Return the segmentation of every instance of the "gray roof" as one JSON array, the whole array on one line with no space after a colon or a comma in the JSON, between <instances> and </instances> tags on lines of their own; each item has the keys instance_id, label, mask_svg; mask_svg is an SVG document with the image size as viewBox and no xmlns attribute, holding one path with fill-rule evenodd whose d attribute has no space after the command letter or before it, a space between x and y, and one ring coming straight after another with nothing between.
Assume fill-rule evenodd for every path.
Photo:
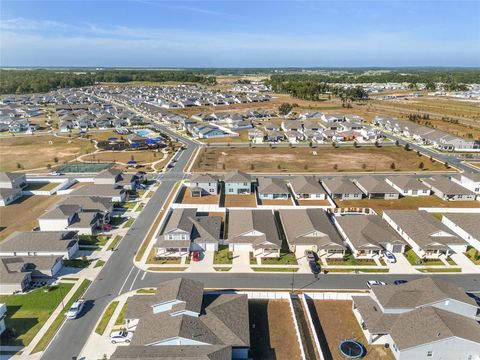
<instances>
[{"instance_id":1,"label":"gray roof","mask_svg":"<svg viewBox=\"0 0 480 360\"><path fill-rule=\"evenodd\" d=\"M122 175L122 171L118 169L108 168L99 172L94 178L95 179L115 179L120 176Z\"/></svg>"},{"instance_id":2,"label":"gray roof","mask_svg":"<svg viewBox=\"0 0 480 360\"><path fill-rule=\"evenodd\" d=\"M439 221L431 214L423 210L386 210L383 214L394 221L412 240L424 250L431 248L446 248L450 245L462 245L467 243L456 235L456 234L445 225Z\"/></svg>"},{"instance_id":3,"label":"gray roof","mask_svg":"<svg viewBox=\"0 0 480 360\"><path fill-rule=\"evenodd\" d=\"M80 211L80 209L81 209L79 205L71 204L61 204L56 207L52 209L47 211L38 218L41 219L45 219L54 220L65 219L70 217L76 213Z\"/></svg>"},{"instance_id":4,"label":"gray roof","mask_svg":"<svg viewBox=\"0 0 480 360\"><path fill-rule=\"evenodd\" d=\"M263 245L273 248L280 248L281 244L273 212L270 210L231 210L229 213L228 228L228 233L229 243L236 243L251 244L255 247L263 247Z\"/></svg>"},{"instance_id":5,"label":"gray roof","mask_svg":"<svg viewBox=\"0 0 480 360\"><path fill-rule=\"evenodd\" d=\"M462 214L458 213L447 213L442 216L452 221L456 225L466 232L470 235L477 239L480 239L480 213L466 213Z\"/></svg>"},{"instance_id":6,"label":"gray roof","mask_svg":"<svg viewBox=\"0 0 480 360\"><path fill-rule=\"evenodd\" d=\"M10 196L21 192L22 190L19 188L12 188L14 189L6 188L0 188L0 199L5 199Z\"/></svg>"},{"instance_id":7,"label":"gray roof","mask_svg":"<svg viewBox=\"0 0 480 360\"><path fill-rule=\"evenodd\" d=\"M460 175L471 180L472 181L476 182L480 182L480 172L465 172Z\"/></svg>"},{"instance_id":8,"label":"gray roof","mask_svg":"<svg viewBox=\"0 0 480 360\"><path fill-rule=\"evenodd\" d=\"M308 176L298 176L290 180L290 184L293 190L297 194L324 194L326 193L322 186L320 185L319 181L316 177Z\"/></svg>"},{"instance_id":9,"label":"gray roof","mask_svg":"<svg viewBox=\"0 0 480 360\"><path fill-rule=\"evenodd\" d=\"M112 207L111 201L107 198L95 196L69 196L63 200L58 203L60 205L64 204L65 205L72 205L77 204L81 207L83 211L94 211L105 212L109 211Z\"/></svg>"},{"instance_id":10,"label":"gray roof","mask_svg":"<svg viewBox=\"0 0 480 360\"><path fill-rule=\"evenodd\" d=\"M128 346L118 346L110 358L112 360L137 360L141 359L146 360L231 360L232 356L232 351L230 346L220 345L191 345L169 346L139 346L132 345Z\"/></svg>"},{"instance_id":11,"label":"gray roof","mask_svg":"<svg viewBox=\"0 0 480 360\"><path fill-rule=\"evenodd\" d=\"M474 195L476 194L455 182L451 181L447 176L437 175L427 179L423 179L423 182L428 186L433 187L438 190L447 195Z\"/></svg>"},{"instance_id":12,"label":"gray roof","mask_svg":"<svg viewBox=\"0 0 480 360\"><path fill-rule=\"evenodd\" d=\"M251 181L251 176L248 174L237 170L235 171L229 172L225 174L223 178L224 182L232 183L243 182L241 183L246 182L250 183Z\"/></svg>"},{"instance_id":13,"label":"gray roof","mask_svg":"<svg viewBox=\"0 0 480 360\"><path fill-rule=\"evenodd\" d=\"M24 266L24 262L22 258L16 257L0 257L0 277L3 284L19 284L23 281L25 277L32 273L28 271L22 271Z\"/></svg>"},{"instance_id":14,"label":"gray roof","mask_svg":"<svg viewBox=\"0 0 480 360\"><path fill-rule=\"evenodd\" d=\"M89 184L81 187L72 191L71 196L85 196L108 197L110 198L119 196L125 191L121 188L119 188L114 185L107 184L103 185L95 184Z\"/></svg>"},{"instance_id":15,"label":"gray roof","mask_svg":"<svg viewBox=\"0 0 480 360\"><path fill-rule=\"evenodd\" d=\"M370 249L375 248L380 250L384 248L386 243L395 244L405 244L405 242L383 219L376 215L345 215L336 217L336 220L339 226L347 236L356 249Z\"/></svg>"},{"instance_id":16,"label":"gray roof","mask_svg":"<svg viewBox=\"0 0 480 360\"><path fill-rule=\"evenodd\" d=\"M323 209L315 208L310 209L285 209L279 210L279 214L288 243L294 245L315 245L320 248L345 249L342 240L336 229Z\"/></svg>"},{"instance_id":17,"label":"gray roof","mask_svg":"<svg viewBox=\"0 0 480 360\"><path fill-rule=\"evenodd\" d=\"M336 177L337 178L325 179L324 178L323 183L327 189L332 194L358 194L360 195L364 193L347 178L343 177L342 178Z\"/></svg>"},{"instance_id":18,"label":"gray roof","mask_svg":"<svg viewBox=\"0 0 480 360\"><path fill-rule=\"evenodd\" d=\"M426 186L420 181L416 178L408 175L399 175L397 176L392 176L388 177L388 181L389 180L394 184L403 190L426 190L429 188Z\"/></svg>"},{"instance_id":19,"label":"gray roof","mask_svg":"<svg viewBox=\"0 0 480 360\"><path fill-rule=\"evenodd\" d=\"M16 172L0 172L0 182L10 182L18 178L25 176L25 174L24 173Z\"/></svg>"},{"instance_id":20,"label":"gray roof","mask_svg":"<svg viewBox=\"0 0 480 360\"><path fill-rule=\"evenodd\" d=\"M258 178L258 191L259 193L270 194L282 194L286 193L289 194L289 192L288 188L286 184L283 180L278 178L273 178L262 177Z\"/></svg>"},{"instance_id":21,"label":"gray roof","mask_svg":"<svg viewBox=\"0 0 480 360\"><path fill-rule=\"evenodd\" d=\"M8 236L5 240L0 243L0 252L27 251L36 251L40 252L47 251L66 251L76 243L76 232L72 231L37 231L33 232L15 232Z\"/></svg>"},{"instance_id":22,"label":"gray roof","mask_svg":"<svg viewBox=\"0 0 480 360\"><path fill-rule=\"evenodd\" d=\"M365 189L368 195L373 193L377 194L379 193L388 194L397 194L398 192L383 179L379 179L375 177L367 175L359 178L355 180L361 189Z\"/></svg>"},{"instance_id":23,"label":"gray roof","mask_svg":"<svg viewBox=\"0 0 480 360\"><path fill-rule=\"evenodd\" d=\"M195 174L191 176L191 182L204 183L214 183L218 181L218 180L215 176L208 174Z\"/></svg>"}]
</instances>

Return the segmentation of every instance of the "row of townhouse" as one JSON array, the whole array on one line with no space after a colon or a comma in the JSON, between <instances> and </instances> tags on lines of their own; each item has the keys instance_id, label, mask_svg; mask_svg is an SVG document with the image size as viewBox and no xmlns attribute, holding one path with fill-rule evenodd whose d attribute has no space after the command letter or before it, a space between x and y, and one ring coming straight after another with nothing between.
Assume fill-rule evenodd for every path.
<instances>
[{"instance_id":1,"label":"row of townhouse","mask_svg":"<svg viewBox=\"0 0 480 360\"><path fill-rule=\"evenodd\" d=\"M8 131L13 133L24 132L32 132L40 127L38 125L31 122L31 117L37 116L44 113L36 106L21 105L14 103L10 103L12 104L7 104L0 107L0 131Z\"/></svg>"},{"instance_id":2,"label":"row of townhouse","mask_svg":"<svg viewBox=\"0 0 480 360\"><path fill-rule=\"evenodd\" d=\"M23 232L14 232L0 243L0 274L2 279L0 287L0 293L12 293L26 290L32 280L54 278L63 267L63 260L73 258L79 249L79 236L86 235L95 235L102 232L110 221L116 205L125 201L127 191L134 190L145 179L143 174L124 174L119 170L107 169L95 175L93 184L87 184L72 191L69 195L46 210L38 219L38 227L35 231ZM26 182L24 175L14 177L1 172L0 177L2 187L8 184L12 188L22 188Z\"/></svg>"},{"instance_id":3,"label":"row of townhouse","mask_svg":"<svg viewBox=\"0 0 480 360\"><path fill-rule=\"evenodd\" d=\"M392 132L406 137L426 145L430 145L440 150L451 151L469 151L473 150L480 151L480 140L476 139L466 139L441 131L417 124L407 120L403 120L392 117L376 116L374 119L374 123Z\"/></svg>"}]
</instances>

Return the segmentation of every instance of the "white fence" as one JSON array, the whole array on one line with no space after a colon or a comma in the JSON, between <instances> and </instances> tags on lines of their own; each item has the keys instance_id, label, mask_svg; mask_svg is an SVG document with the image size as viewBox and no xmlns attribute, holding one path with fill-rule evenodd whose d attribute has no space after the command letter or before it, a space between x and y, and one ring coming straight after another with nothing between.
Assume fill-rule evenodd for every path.
<instances>
[{"instance_id":1,"label":"white fence","mask_svg":"<svg viewBox=\"0 0 480 360\"><path fill-rule=\"evenodd\" d=\"M320 360L324 360L323 352L320 344L317 332L315 328L311 314L306 300L304 294L300 294L300 298L304 307L306 311L308 324L312 332L314 343L317 349L317 351L320 357Z\"/></svg>"},{"instance_id":2,"label":"white fence","mask_svg":"<svg viewBox=\"0 0 480 360\"><path fill-rule=\"evenodd\" d=\"M311 299L312 300L352 300L352 296L369 296L369 293L365 292L304 292L303 295L307 300Z\"/></svg>"},{"instance_id":3,"label":"white fence","mask_svg":"<svg viewBox=\"0 0 480 360\"><path fill-rule=\"evenodd\" d=\"M419 208L419 210L424 210L431 213L480 213L480 203L479 203L477 208ZM476 203L473 200L472 203Z\"/></svg>"},{"instance_id":4,"label":"white fence","mask_svg":"<svg viewBox=\"0 0 480 360\"><path fill-rule=\"evenodd\" d=\"M58 185L53 188L49 190L23 190L22 193L24 195L31 195L48 196L57 193L63 189L67 188L77 181L74 180L66 179L37 179L33 180L29 180L28 183L32 184L37 183L58 183Z\"/></svg>"}]
</instances>

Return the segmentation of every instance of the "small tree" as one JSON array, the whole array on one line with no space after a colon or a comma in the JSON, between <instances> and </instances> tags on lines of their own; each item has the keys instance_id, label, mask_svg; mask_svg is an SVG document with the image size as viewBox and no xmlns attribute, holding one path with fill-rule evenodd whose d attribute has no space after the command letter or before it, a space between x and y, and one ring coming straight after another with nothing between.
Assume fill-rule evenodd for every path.
<instances>
[{"instance_id":1,"label":"small tree","mask_svg":"<svg viewBox=\"0 0 480 360\"><path fill-rule=\"evenodd\" d=\"M47 164L47 168L50 169L51 169L51 164Z\"/></svg>"},{"instance_id":2,"label":"small tree","mask_svg":"<svg viewBox=\"0 0 480 360\"><path fill-rule=\"evenodd\" d=\"M360 147L359 146L358 142L355 140L353 142L353 146L356 148Z\"/></svg>"},{"instance_id":3,"label":"small tree","mask_svg":"<svg viewBox=\"0 0 480 360\"><path fill-rule=\"evenodd\" d=\"M395 170L396 169L396 165L393 161L390 165L390 169L393 170Z\"/></svg>"},{"instance_id":4,"label":"small tree","mask_svg":"<svg viewBox=\"0 0 480 360\"><path fill-rule=\"evenodd\" d=\"M59 160L58 157L55 156L53 160L54 160L55 163L58 163Z\"/></svg>"},{"instance_id":5,"label":"small tree","mask_svg":"<svg viewBox=\"0 0 480 360\"><path fill-rule=\"evenodd\" d=\"M399 146L400 145L399 140L396 140L395 142L396 146Z\"/></svg>"},{"instance_id":6,"label":"small tree","mask_svg":"<svg viewBox=\"0 0 480 360\"><path fill-rule=\"evenodd\" d=\"M304 166L304 170L308 170L308 164L305 164Z\"/></svg>"},{"instance_id":7,"label":"small tree","mask_svg":"<svg viewBox=\"0 0 480 360\"><path fill-rule=\"evenodd\" d=\"M362 165L362 169L365 170L366 170L367 166L364 162Z\"/></svg>"},{"instance_id":8,"label":"small tree","mask_svg":"<svg viewBox=\"0 0 480 360\"><path fill-rule=\"evenodd\" d=\"M435 162L435 158L434 160L433 156L430 156L430 160L432 163Z\"/></svg>"},{"instance_id":9,"label":"small tree","mask_svg":"<svg viewBox=\"0 0 480 360\"><path fill-rule=\"evenodd\" d=\"M378 140L375 140L375 145L377 148L380 147L380 144Z\"/></svg>"},{"instance_id":10,"label":"small tree","mask_svg":"<svg viewBox=\"0 0 480 360\"><path fill-rule=\"evenodd\" d=\"M334 163L333 168L336 172L338 169L338 165L336 164L335 165Z\"/></svg>"},{"instance_id":11,"label":"small tree","mask_svg":"<svg viewBox=\"0 0 480 360\"><path fill-rule=\"evenodd\" d=\"M250 164L250 169L253 170L255 169L255 167L253 163Z\"/></svg>"},{"instance_id":12,"label":"small tree","mask_svg":"<svg viewBox=\"0 0 480 360\"><path fill-rule=\"evenodd\" d=\"M20 163L17 163L16 167L17 165L17 169L22 169L23 167L24 166Z\"/></svg>"},{"instance_id":13,"label":"small tree","mask_svg":"<svg viewBox=\"0 0 480 360\"><path fill-rule=\"evenodd\" d=\"M226 168L226 166L224 162L222 165L222 169L225 170Z\"/></svg>"},{"instance_id":14,"label":"small tree","mask_svg":"<svg viewBox=\"0 0 480 360\"><path fill-rule=\"evenodd\" d=\"M422 162L420 162L418 166L419 166L419 169L423 170L424 168L424 163Z\"/></svg>"},{"instance_id":15,"label":"small tree","mask_svg":"<svg viewBox=\"0 0 480 360\"><path fill-rule=\"evenodd\" d=\"M279 106L278 110L281 115L287 115L293 108L292 104L288 103L283 103Z\"/></svg>"},{"instance_id":16,"label":"small tree","mask_svg":"<svg viewBox=\"0 0 480 360\"><path fill-rule=\"evenodd\" d=\"M421 154L419 150L416 151L417 155L417 156L421 156Z\"/></svg>"},{"instance_id":17,"label":"small tree","mask_svg":"<svg viewBox=\"0 0 480 360\"><path fill-rule=\"evenodd\" d=\"M448 162L445 162L444 166L445 164L445 168L447 168L447 170L450 166Z\"/></svg>"},{"instance_id":18,"label":"small tree","mask_svg":"<svg viewBox=\"0 0 480 360\"><path fill-rule=\"evenodd\" d=\"M278 168L279 170L282 168L281 164L278 164L277 166L277 170Z\"/></svg>"},{"instance_id":19,"label":"small tree","mask_svg":"<svg viewBox=\"0 0 480 360\"><path fill-rule=\"evenodd\" d=\"M410 149L410 147L409 143L407 143L404 145L404 149L407 151L411 150Z\"/></svg>"}]
</instances>

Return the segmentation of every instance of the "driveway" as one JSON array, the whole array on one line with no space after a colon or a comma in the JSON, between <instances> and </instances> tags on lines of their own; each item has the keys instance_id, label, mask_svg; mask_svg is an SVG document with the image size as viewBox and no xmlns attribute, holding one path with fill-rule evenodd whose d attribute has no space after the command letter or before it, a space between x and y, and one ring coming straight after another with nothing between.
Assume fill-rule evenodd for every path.
<instances>
[{"instance_id":1,"label":"driveway","mask_svg":"<svg viewBox=\"0 0 480 360\"><path fill-rule=\"evenodd\" d=\"M198 272L216 272L213 268L214 251L204 251L201 260L196 262L192 260L190 262L189 267L187 271Z\"/></svg>"},{"instance_id":2,"label":"driveway","mask_svg":"<svg viewBox=\"0 0 480 360\"><path fill-rule=\"evenodd\" d=\"M462 253L457 253L450 256L456 262L458 266L462 268L462 272L465 273L480 273L480 266L475 265L472 261L471 261Z\"/></svg>"},{"instance_id":3,"label":"driveway","mask_svg":"<svg viewBox=\"0 0 480 360\"><path fill-rule=\"evenodd\" d=\"M395 255L396 259L396 263L392 263L386 262L387 265L390 270L390 274L418 274L419 272L411 265L403 254L396 253Z\"/></svg>"},{"instance_id":4,"label":"driveway","mask_svg":"<svg viewBox=\"0 0 480 360\"><path fill-rule=\"evenodd\" d=\"M233 258L232 268L230 272L251 272L254 270L251 270L250 265L250 252L248 251L240 251L236 250L238 251L234 251Z\"/></svg>"}]
</instances>

